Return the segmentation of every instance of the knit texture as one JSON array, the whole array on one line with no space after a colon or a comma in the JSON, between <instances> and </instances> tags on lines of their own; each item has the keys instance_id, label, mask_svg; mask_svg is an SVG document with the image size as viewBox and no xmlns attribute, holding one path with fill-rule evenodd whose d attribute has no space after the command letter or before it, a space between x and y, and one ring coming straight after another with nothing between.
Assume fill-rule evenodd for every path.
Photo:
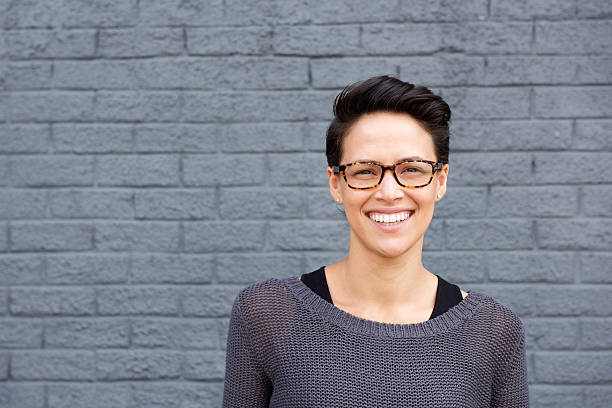
<instances>
[{"instance_id":1,"label":"knit texture","mask_svg":"<svg viewBox=\"0 0 612 408\"><path fill-rule=\"evenodd\" d=\"M295 276L281 279L273 278L252 284L241 290L234 300L228 332L223 407L449 407L529 407L524 327L519 317L511 310L486 294L472 291L458 304L441 315L427 321L411 324L384 323L365 319L350 314L327 302Z\"/></svg>"}]
</instances>

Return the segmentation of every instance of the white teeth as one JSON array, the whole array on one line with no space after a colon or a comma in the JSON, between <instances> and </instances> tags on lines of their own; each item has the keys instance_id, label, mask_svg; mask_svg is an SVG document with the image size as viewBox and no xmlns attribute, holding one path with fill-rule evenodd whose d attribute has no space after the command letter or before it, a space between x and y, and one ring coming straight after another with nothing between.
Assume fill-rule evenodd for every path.
<instances>
[{"instance_id":1,"label":"white teeth","mask_svg":"<svg viewBox=\"0 0 612 408\"><path fill-rule=\"evenodd\" d=\"M375 221L388 224L398 223L410 217L411 212L401 212L403 213L385 214L370 214L370 218Z\"/></svg>"}]
</instances>

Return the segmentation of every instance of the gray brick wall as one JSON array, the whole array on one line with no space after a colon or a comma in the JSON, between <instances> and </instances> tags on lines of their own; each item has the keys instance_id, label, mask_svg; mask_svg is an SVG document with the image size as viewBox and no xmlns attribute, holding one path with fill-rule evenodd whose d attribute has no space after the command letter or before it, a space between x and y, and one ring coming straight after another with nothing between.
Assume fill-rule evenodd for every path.
<instances>
[{"instance_id":1,"label":"gray brick wall","mask_svg":"<svg viewBox=\"0 0 612 408\"><path fill-rule=\"evenodd\" d=\"M453 110L449 190L439 205L425 240L425 266L468 290L483 290L518 312L526 326L532 407L608 407L612 394L612 5L609 0L396 0L392 1L342 0L325 2L310 0L92 0L0 1L0 408L151 407L221 406L226 336L232 299L246 284L271 277L295 276L341 258L347 249L348 225L337 212L326 187L324 137L334 96L347 83L381 73L431 87L449 102Z\"/></svg>"}]
</instances>

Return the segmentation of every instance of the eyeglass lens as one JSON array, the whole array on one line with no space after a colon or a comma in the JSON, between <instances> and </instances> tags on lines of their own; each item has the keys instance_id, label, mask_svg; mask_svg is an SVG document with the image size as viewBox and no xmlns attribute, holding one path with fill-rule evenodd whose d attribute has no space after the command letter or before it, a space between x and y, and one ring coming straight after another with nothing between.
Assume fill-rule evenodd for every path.
<instances>
[{"instance_id":1,"label":"eyeglass lens","mask_svg":"<svg viewBox=\"0 0 612 408\"><path fill-rule=\"evenodd\" d=\"M380 165L359 163L346 167L345 174L349 185L353 187L361 188L374 187L381 179L382 169ZM406 186L420 186L428 183L432 175L432 165L428 163L418 162L406 162L396 166L395 171L400 182Z\"/></svg>"}]
</instances>

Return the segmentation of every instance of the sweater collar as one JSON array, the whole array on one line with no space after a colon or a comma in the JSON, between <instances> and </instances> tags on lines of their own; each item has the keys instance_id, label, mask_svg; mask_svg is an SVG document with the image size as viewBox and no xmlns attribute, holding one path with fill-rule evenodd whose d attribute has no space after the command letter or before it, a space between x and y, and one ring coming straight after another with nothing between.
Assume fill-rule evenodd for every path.
<instances>
[{"instance_id":1,"label":"sweater collar","mask_svg":"<svg viewBox=\"0 0 612 408\"><path fill-rule=\"evenodd\" d=\"M342 327L351 331L378 337L426 337L449 331L471 317L474 313L480 309L482 301L488 296L483 293L468 290L468 295L457 304L442 314L426 321L408 324L388 323L365 319L351 314L326 301L313 291L297 277L288 277L281 280L291 291L302 304L307 309L334 325Z\"/></svg>"}]
</instances>

